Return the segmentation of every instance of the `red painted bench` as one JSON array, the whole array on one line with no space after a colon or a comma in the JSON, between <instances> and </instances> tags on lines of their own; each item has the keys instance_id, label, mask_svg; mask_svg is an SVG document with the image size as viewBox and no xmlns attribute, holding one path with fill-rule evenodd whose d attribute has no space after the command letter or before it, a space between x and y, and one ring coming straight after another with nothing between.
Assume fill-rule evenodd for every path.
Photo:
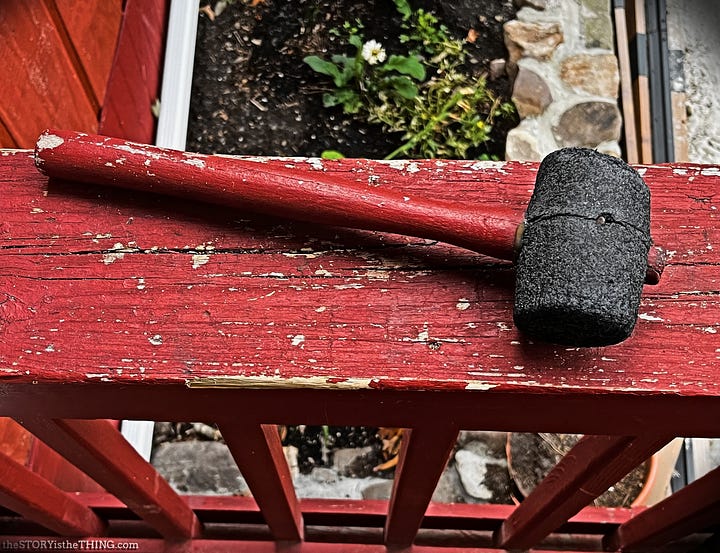
<instances>
[{"instance_id":1,"label":"red painted bench","mask_svg":"<svg viewBox=\"0 0 720 553\"><path fill-rule=\"evenodd\" d=\"M48 181L35 170L29 151L0 152L0 416L12 417L108 490L70 494L5 455L0 460L0 533L9 543L40 536L92 536L138 544L139 550L246 551L275 551L277 542L292 542L291 551L383 551L388 544L425 552L438 543L469 551L535 547L581 550L631 550L701 531L720 520L720 472L716 470L648 510L586 508L587 503L675 436L720 436L720 364L718 167L682 165L640 168L653 192L653 237L672 254L660 285L646 288L634 336L621 345L599 349L576 349L529 342L512 325L513 270L509 264L430 241L337 228L325 229L141 193ZM296 500L274 424L307 423L409 427L390 501ZM520 506L428 504L460 429L583 433L588 435ZM123 439L113 424L103 419L197 420L216 421L255 497L180 497ZM390 162L269 159L311 177L321 171L411 193L523 209L534 183L536 164L430 161Z\"/></svg>"}]
</instances>

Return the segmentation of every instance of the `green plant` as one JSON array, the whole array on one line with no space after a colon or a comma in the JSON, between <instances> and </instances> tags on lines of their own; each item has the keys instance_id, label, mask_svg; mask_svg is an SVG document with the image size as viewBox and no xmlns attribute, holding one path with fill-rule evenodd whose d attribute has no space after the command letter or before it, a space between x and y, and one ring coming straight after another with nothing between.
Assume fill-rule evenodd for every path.
<instances>
[{"instance_id":1,"label":"green plant","mask_svg":"<svg viewBox=\"0 0 720 553\"><path fill-rule=\"evenodd\" d=\"M347 37L348 46L354 48L354 55L335 54L328 60L315 56L308 56L303 60L314 70L331 78L335 88L322 95L325 107L342 105L344 112L366 121L383 125L386 130L403 132L404 143L385 157L465 158L471 150L486 159L488 155L478 151L489 140L495 118L512 117L514 106L495 97L487 87L484 76L471 76L464 70L465 56L463 42L451 37L447 28L430 12L412 9L408 0L392 0L401 18L404 32L399 38L408 49L407 53L387 55L381 44L374 40L363 41L362 22L348 23L333 34Z\"/></svg>"},{"instance_id":2,"label":"green plant","mask_svg":"<svg viewBox=\"0 0 720 553\"><path fill-rule=\"evenodd\" d=\"M345 113L356 114L373 105L382 97L384 101L397 101L401 99L411 99L418 95L417 84L426 78L425 68L416 56L387 55L381 44L373 40L364 42L359 27L352 27L345 25L349 31L348 42L355 50L354 55L337 54L332 56L329 61L317 56L306 56L303 61L317 72L331 77L336 89L323 95L323 103L326 108L341 104Z\"/></svg>"}]
</instances>

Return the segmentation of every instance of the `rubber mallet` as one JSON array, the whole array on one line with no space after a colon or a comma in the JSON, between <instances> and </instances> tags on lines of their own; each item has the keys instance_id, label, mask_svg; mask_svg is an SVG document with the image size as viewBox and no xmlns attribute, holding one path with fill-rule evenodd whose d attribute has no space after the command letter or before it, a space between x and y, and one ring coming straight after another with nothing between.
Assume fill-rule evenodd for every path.
<instances>
[{"instance_id":1,"label":"rubber mallet","mask_svg":"<svg viewBox=\"0 0 720 553\"><path fill-rule=\"evenodd\" d=\"M80 133L51 130L40 135L35 149L35 165L49 177L153 192L194 199L307 222L403 234L442 241L494 257L516 262L515 325L529 337L570 346L602 346L615 344L629 337L636 323L643 283L656 283L664 267L660 248L650 248L650 191L638 173L623 161L590 149L572 148L555 151L544 159L538 171L535 187L524 218L514 210L482 209L471 205L412 197L378 187L376 183L358 183L354 174L326 176L321 172L299 172L264 159L195 154Z\"/></svg>"}]
</instances>

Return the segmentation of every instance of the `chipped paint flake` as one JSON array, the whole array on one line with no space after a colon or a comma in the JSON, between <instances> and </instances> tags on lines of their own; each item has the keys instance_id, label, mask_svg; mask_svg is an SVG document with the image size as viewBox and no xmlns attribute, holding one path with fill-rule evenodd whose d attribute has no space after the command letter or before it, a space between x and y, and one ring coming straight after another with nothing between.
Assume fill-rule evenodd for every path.
<instances>
[{"instance_id":1,"label":"chipped paint flake","mask_svg":"<svg viewBox=\"0 0 720 553\"><path fill-rule=\"evenodd\" d=\"M305 336L301 334L297 334L299 335L292 336L291 346L300 346L305 340Z\"/></svg>"},{"instance_id":2,"label":"chipped paint flake","mask_svg":"<svg viewBox=\"0 0 720 553\"><path fill-rule=\"evenodd\" d=\"M456 304L456 308L461 311L467 310L470 306L470 300L466 298L460 298Z\"/></svg>"},{"instance_id":3,"label":"chipped paint flake","mask_svg":"<svg viewBox=\"0 0 720 553\"><path fill-rule=\"evenodd\" d=\"M189 158L191 159L186 159L182 160L183 163L202 169L203 167L204 169L206 165L204 160L200 158Z\"/></svg>"},{"instance_id":4,"label":"chipped paint flake","mask_svg":"<svg viewBox=\"0 0 720 553\"><path fill-rule=\"evenodd\" d=\"M128 251L122 243L116 243L112 249L115 250L104 254L102 260L104 264L108 265L124 258L126 251Z\"/></svg>"},{"instance_id":5,"label":"chipped paint flake","mask_svg":"<svg viewBox=\"0 0 720 553\"><path fill-rule=\"evenodd\" d=\"M322 171L326 170L323 162L322 159L316 157L306 158L306 163L307 163L312 166L313 169Z\"/></svg>"},{"instance_id":6,"label":"chipped paint flake","mask_svg":"<svg viewBox=\"0 0 720 553\"><path fill-rule=\"evenodd\" d=\"M497 384L491 384L487 382L481 381L468 381L465 387L466 390L478 390L482 391L489 390L493 388L497 387Z\"/></svg>"},{"instance_id":7,"label":"chipped paint flake","mask_svg":"<svg viewBox=\"0 0 720 553\"><path fill-rule=\"evenodd\" d=\"M39 137L36 145L38 150L39 151L56 148L64 143L64 139L56 135L52 134L44 134Z\"/></svg>"},{"instance_id":8,"label":"chipped paint flake","mask_svg":"<svg viewBox=\"0 0 720 553\"><path fill-rule=\"evenodd\" d=\"M207 254L194 254L192 257L192 268L197 269L202 266L208 263L211 257Z\"/></svg>"},{"instance_id":9,"label":"chipped paint flake","mask_svg":"<svg viewBox=\"0 0 720 553\"><path fill-rule=\"evenodd\" d=\"M664 322L664 319L661 318L656 316L651 315L647 313L640 313L637 318L648 321Z\"/></svg>"},{"instance_id":10,"label":"chipped paint flake","mask_svg":"<svg viewBox=\"0 0 720 553\"><path fill-rule=\"evenodd\" d=\"M149 338L148 337L148 341L153 345L154 345L158 346L163 344L163 338L160 334L156 334Z\"/></svg>"},{"instance_id":11,"label":"chipped paint flake","mask_svg":"<svg viewBox=\"0 0 720 553\"><path fill-rule=\"evenodd\" d=\"M238 376L222 375L220 376L198 378L186 381L186 385L190 388L283 388L310 389L347 389L354 390L371 388L373 383L378 381L373 378L357 378L337 379L326 376L296 377L283 378L279 375L265 376Z\"/></svg>"}]
</instances>

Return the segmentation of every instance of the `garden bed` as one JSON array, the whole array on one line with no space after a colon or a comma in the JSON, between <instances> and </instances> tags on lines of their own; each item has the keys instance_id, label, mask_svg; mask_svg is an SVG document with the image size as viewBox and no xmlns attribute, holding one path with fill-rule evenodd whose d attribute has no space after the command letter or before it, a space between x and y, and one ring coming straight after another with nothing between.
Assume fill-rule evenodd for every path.
<instances>
[{"instance_id":1,"label":"garden bed","mask_svg":"<svg viewBox=\"0 0 720 553\"><path fill-rule=\"evenodd\" d=\"M364 41L377 40L389 54L407 54L409 45L401 43L403 18L391 0L333 1L296 0L289 2L267 0L263 2L232 2L211 19L213 6L207 6L199 21L187 148L199 152L260 155L318 156L325 150L338 150L348 157L383 158L403 143L403 132L385 133L381 125L362 122L344 113L341 106L323 107L323 94L332 89L332 82L327 76L316 73L302 59L314 55L328 58L333 54L353 54L343 30L345 21L360 28ZM511 1L488 0L449 2L426 0L413 3L413 8L435 13L438 19L434 29L446 28L450 37L463 41L465 54L462 70L472 77L489 74L492 61L506 58L502 27L503 23L514 18L515 10ZM504 135L518 121L510 117L495 122L489 142L469 153L500 158L504 157ZM504 72L496 70L495 78L488 78L487 85L491 93L501 99L510 97L510 84Z\"/></svg>"}]
</instances>

